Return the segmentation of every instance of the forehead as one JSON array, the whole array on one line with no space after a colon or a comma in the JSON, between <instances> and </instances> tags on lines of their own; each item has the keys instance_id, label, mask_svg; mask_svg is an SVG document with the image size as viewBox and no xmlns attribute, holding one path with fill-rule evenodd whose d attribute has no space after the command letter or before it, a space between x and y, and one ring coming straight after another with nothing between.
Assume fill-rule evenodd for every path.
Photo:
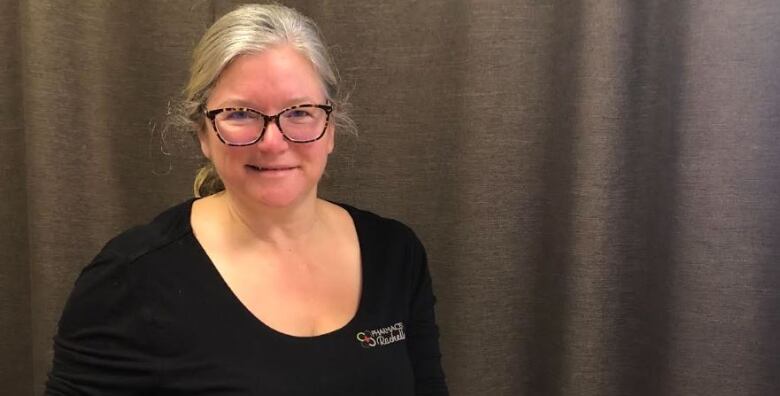
<instances>
[{"instance_id":1,"label":"forehead","mask_svg":"<svg viewBox=\"0 0 780 396\"><path fill-rule=\"evenodd\" d=\"M303 100L322 102L324 98L324 88L320 78L311 62L299 51L288 45L282 45L269 48L260 53L243 55L235 58L221 74L208 100L209 107L240 103L249 104L261 110L276 110L299 103Z\"/></svg>"}]
</instances>

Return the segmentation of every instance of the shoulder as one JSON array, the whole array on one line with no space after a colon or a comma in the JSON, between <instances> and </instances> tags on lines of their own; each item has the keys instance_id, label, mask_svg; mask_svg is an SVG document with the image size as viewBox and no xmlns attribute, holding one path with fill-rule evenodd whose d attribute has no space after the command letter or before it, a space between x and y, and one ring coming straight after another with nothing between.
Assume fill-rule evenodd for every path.
<instances>
[{"instance_id":1,"label":"shoulder","mask_svg":"<svg viewBox=\"0 0 780 396\"><path fill-rule=\"evenodd\" d=\"M410 279L414 285L419 279L421 275L427 272L427 255L422 243L413 230L403 222L345 204L339 203L339 205L348 211L353 219L359 236L361 250L372 274L382 279L386 283L394 283L393 279L404 285L408 284Z\"/></svg>"},{"instance_id":2,"label":"shoulder","mask_svg":"<svg viewBox=\"0 0 780 396\"><path fill-rule=\"evenodd\" d=\"M131 228L110 240L90 263L83 268L78 277L64 308L59 324L61 336L78 334L78 329L87 328L111 320L120 321L128 315L135 315L149 294L151 271L159 260L140 260L153 252L158 251L184 235L188 229L186 219L191 200L164 211L148 224Z\"/></svg>"},{"instance_id":3,"label":"shoulder","mask_svg":"<svg viewBox=\"0 0 780 396\"><path fill-rule=\"evenodd\" d=\"M189 225L189 213L192 200L188 200L164 211L147 224L133 227L121 233L108 241L96 256L81 271L76 281L76 288L73 293L77 293L89 284L105 282L110 279L114 282L121 280L130 282L134 279L139 282L143 278L141 266L134 264L144 257L149 257L151 253L157 252L186 235L191 229Z\"/></svg>"},{"instance_id":4,"label":"shoulder","mask_svg":"<svg viewBox=\"0 0 780 396\"><path fill-rule=\"evenodd\" d=\"M368 210L360 209L350 205L342 203L336 203L350 214L361 237L374 238L378 238L385 241L401 242L415 244L420 244L419 239L413 230L406 224L398 220L391 218L382 216Z\"/></svg>"},{"instance_id":5,"label":"shoulder","mask_svg":"<svg viewBox=\"0 0 780 396\"><path fill-rule=\"evenodd\" d=\"M110 240L106 244L98 255L126 261L133 261L151 252L161 248L180 238L191 230L189 220L191 208L193 200L187 200L168 209L158 215L149 223L133 227L121 233Z\"/></svg>"}]
</instances>

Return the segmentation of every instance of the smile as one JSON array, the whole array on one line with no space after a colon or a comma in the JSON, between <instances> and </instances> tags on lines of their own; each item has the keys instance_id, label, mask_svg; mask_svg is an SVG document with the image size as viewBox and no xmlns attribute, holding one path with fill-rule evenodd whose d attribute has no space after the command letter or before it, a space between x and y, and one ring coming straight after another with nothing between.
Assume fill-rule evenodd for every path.
<instances>
[{"instance_id":1,"label":"smile","mask_svg":"<svg viewBox=\"0 0 780 396\"><path fill-rule=\"evenodd\" d=\"M280 173L293 170L298 167L292 166L260 166L248 164L247 163L246 167L251 170L256 172L273 173Z\"/></svg>"}]
</instances>

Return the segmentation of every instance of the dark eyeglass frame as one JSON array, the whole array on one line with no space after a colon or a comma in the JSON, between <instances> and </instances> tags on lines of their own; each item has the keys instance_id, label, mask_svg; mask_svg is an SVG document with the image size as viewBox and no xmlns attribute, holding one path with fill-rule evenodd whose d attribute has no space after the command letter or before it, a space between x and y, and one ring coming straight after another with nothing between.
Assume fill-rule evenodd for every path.
<instances>
[{"instance_id":1,"label":"dark eyeglass frame","mask_svg":"<svg viewBox=\"0 0 780 396\"><path fill-rule=\"evenodd\" d=\"M284 139L294 143L310 143L321 139L325 134L329 125L329 119L334 107L326 104L302 104L283 109L278 113L274 115L266 115L254 109L245 107L230 107L210 110L204 109L204 115L211 120L212 126L220 141L224 144L230 146L248 146L257 143L264 135L268 125L272 120L276 124ZM263 117L264 122L263 127L256 139L250 142L238 144L227 142L220 133L217 127L216 120L216 115L226 111L244 111L256 114ZM320 108L326 112L326 116L324 128L316 138L307 140L297 140L286 135L281 126L280 120L280 116L284 113L288 111L302 108Z\"/></svg>"}]
</instances>

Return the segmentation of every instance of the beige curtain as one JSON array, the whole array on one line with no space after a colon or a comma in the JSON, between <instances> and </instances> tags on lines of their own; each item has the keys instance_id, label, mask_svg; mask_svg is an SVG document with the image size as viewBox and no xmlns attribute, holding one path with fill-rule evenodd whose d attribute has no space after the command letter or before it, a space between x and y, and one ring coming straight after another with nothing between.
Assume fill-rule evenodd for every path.
<instances>
[{"instance_id":1,"label":"beige curtain","mask_svg":"<svg viewBox=\"0 0 780 396\"><path fill-rule=\"evenodd\" d=\"M645 1L426 0L422 1L286 1L318 21L339 63L360 132L359 138L339 137L322 195L401 219L417 230L428 249L437 295L445 368L453 395L780 395L780 139L780 2L775 0ZM11 395L41 394L51 358L51 340L61 309L78 272L111 236L190 196L198 149L189 137L163 133L167 108L184 84L190 51L209 23L238 3L230 1L78 1L6 0L0 3L0 167L2 171L0 224L0 393Z\"/></svg>"}]
</instances>

